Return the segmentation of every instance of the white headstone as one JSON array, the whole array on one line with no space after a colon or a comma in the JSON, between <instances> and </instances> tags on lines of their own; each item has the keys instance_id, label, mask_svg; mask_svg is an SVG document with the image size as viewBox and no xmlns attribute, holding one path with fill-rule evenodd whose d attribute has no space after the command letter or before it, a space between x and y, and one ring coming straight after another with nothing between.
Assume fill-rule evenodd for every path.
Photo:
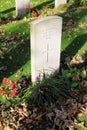
<instances>
[{"instance_id":1,"label":"white headstone","mask_svg":"<svg viewBox=\"0 0 87 130\"><path fill-rule=\"evenodd\" d=\"M43 74L48 75L52 74L53 73L57 70L59 69L60 63L60 54L61 42L62 26L62 18L57 16L46 16L48 17L40 18L32 22L31 23L31 32L30 30L31 34L31 69L32 81L35 82L37 78L41 78Z\"/></svg>"},{"instance_id":2,"label":"white headstone","mask_svg":"<svg viewBox=\"0 0 87 130\"><path fill-rule=\"evenodd\" d=\"M15 0L16 4L16 15L19 16L27 14L26 13L26 8L29 8L30 6L30 0Z\"/></svg>"},{"instance_id":3,"label":"white headstone","mask_svg":"<svg viewBox=\"0 0 87 130\"><path fill-rule=\"evenodd\" d=\"M57 7L61 4L63 4L67 3L67 0L55 0L55 7Z\"/></svg>"}]
</instances>

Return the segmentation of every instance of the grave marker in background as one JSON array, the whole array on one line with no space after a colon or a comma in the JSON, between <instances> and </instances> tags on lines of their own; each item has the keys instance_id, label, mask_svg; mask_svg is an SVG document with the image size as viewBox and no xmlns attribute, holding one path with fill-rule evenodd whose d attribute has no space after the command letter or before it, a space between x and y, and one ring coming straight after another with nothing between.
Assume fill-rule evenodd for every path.
<instances>
[{"instance_id":1,"label":"grave marker in background","mask_svg":"<svg viewBox=\"0 0 87 130\"><path fill-rule=\"evenodd\" d=\"M53 73L57 70L59 69L60 63L60 52L61 42L62 26L62 18L57 16L46 16L48 17L41 18L36 20L32 22L31 23L31 31L30 29L31 35L31 69L32 81L35 82L37 78L40 78L44 75L42 74L49 75Z\"/></svg>"},{"instance_id":2,"label":"grave marker in background","mask_svg":"<svg viewBox=\"0 0 87 130\"><path fill-rule=\"evenodd\" d=\"M29 8L30 6L30 0L15 0L16 4L16 15L19 16L27 14L26 13L26 8Z\"/></svg>"},{"instance_id":3,"label":"grave marker in background","mask_svg":"<svg viewBox=\"0 0 87 130\"><path fill-rule=\"evenodd\" d=\"M57 7L61 4L63 4L67 3L67 0L55 0L55 7Z\"/></svg>"}]
</instances>

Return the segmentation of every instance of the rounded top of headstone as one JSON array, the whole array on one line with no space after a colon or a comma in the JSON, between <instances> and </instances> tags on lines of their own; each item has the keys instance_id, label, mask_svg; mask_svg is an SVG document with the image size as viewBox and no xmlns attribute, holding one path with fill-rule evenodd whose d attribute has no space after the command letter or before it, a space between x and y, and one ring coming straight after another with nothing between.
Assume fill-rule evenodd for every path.
<instances>
[{"instance_id":1,"label":"rounded top of headstone","mask_svg":"<svg viewBox=\"0 0 87 130\"><path fill-rule=\"evenodd\" d=\"M58 16L45 16L47 17L39 18L30 23L33 24L37 24L41 22L54 19L58 19L62 20L62 17Z\"/></svg>"}]
</instances>

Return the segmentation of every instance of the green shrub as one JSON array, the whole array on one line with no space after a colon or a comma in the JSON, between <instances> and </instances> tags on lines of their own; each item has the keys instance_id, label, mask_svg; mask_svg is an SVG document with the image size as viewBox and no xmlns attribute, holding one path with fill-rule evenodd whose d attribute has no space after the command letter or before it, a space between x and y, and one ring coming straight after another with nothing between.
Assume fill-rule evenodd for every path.
<instances>
[{"instance_id":1,"label":"green shrub","mask_svg":"<svg viewBox=\"0 0 87 130\"><path fill-rule=\"evenodd\" d=\"M51 78L47 78L42 81L43 82L37 83L35 85L28 88L25 93L23 99L29 102L30 103L35 104L39 106L44 105L42 104L46 103L50 104L53 103L60 98L68 98L69 96L68 92L66 88L66 85L62 82L56 78L50 77Z\"/></svg>"},{"instance_id":2,"label":"green shrub","mask_svg":"<svg viewBox=\"0 0 87 130\"><path fill-rule=\"evenodd\" d=\"M87 5L87 0L73 0L75 5L79 5L77 6L82 5Z\"/></svg>"},{"instance_id":3,"label":"green shrub","mask_svg":"<svg viewBox=\"0 0 87 130\"><path fill-rule=\"evenodd\" d=\"M85 5L87 4L87 0L80 0L80 4Z\"/></svg>"},{"instance_id":4,"label":"green shrub","mask_svg":"<svg viewBox=\"0 0 87 130\"><path fill-rule=\"evenodd\" d=\"M76 68L71 68L69 69L65 69L67 70L62 69L58 75L58 73L51 76L51 77L43 79L41 82L36 83L33 85L29 86L29 88L26 88L28 89L24 91L23 101L24 100L25 100L29 102L30 105L30 103L38 105L43 105L45 103L49 103L49 104L53 103L57 100L61 98L69 98L70 96L70 92L75 90L79 90L80 93L83 93L87 91L87 89L82 87L81 87L80 83L83 79L86 80L87 78L87 73L85 69L86 68L83 68L80 70Z\"/></svg>"}]
</instances>

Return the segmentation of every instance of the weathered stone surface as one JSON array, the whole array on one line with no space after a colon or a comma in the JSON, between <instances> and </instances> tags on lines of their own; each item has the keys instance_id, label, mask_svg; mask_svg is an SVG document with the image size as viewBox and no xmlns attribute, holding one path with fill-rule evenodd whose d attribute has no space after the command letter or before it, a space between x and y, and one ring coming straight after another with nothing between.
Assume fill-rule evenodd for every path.
<instances>
[{"instance_id":1,"label":"weathered stone surface","mask_svg":"<svg viewBox=\"0 0 87 130\"><path fill-rule=\"evenodd\" d=\"M42 74L48 75L52 74L55 71L59 69L60 63L60 54L61 42L62 26L62 18L57 16L48 16L44 18L41 18L32 22L31 23L31 31L30 29L31 37L31 69L32 81L34 81L35 82L37 78L40 78L44 75Z\"/></svg>"}]
</instances>

